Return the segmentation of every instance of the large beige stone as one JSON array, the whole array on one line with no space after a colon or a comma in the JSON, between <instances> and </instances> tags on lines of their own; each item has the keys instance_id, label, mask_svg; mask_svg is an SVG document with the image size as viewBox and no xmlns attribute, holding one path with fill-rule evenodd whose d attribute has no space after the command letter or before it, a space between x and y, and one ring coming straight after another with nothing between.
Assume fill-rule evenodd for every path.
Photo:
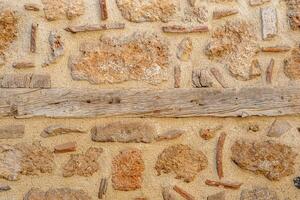
<instances>
[{"instance_id":1,"label":"large beige stone","mask_svg":"<svg viewBox=\"0 0 300 200\"><path fill-rule=\"evenodd\" d=\"M73 80L88 80L91 84L110 83L119 83L132 80L138 81L140 80L152 84L158 84L165 80L169 66L169 49L167 43L155 34L137 33L121 39L117 38L104 37L97 43L95 42L83 44L80 49L82 55L71 57L69 65L71 69Z\"/></svg>"},{"instance_id":2,"label":"large beige stone","mask_svg":"<svg viewBox=\"0 0 300 200\"><path fill-rule=\"evenodd\" d=\"M128 20L134 22L144 22L149 21L147 22L160 21L167 22L176 12L176 6L174 2L176 1L172 0L149 0L145 1L137 0L116 0L117 5L123 17Z\"/></svg>"},{"instance_id":3,"label":"large beige stone","mask_svg":"<svg viewBox=\"0 0 300 200\"><path fill-rule=\"evenodd\" d=\"M193 181L198 173L203 170L208 166L208 162L207 158L201 151L197 151L192 149L187 145L177 144L179 145L174 145L167 148L160 154L157 160L155 167L159 175L162 173L170 173L172 172L176 174L176 178L180 179L184 179L185 182L189 182Z\"/></svg>"},{"instance_id":4,"label":"large beige stone","mask_svg":"<svg viewBox=\"0 0 300 200\"><path fill-rule=\"evenodd\" d=\"M45 192L38 188L33 188L25 194L24 199L25 200L91 200L91 197L83 190L78 190L67 188L52 188Z\"/></svg>"},{"instance_id":5,"label":"large beige stone","mask_svg":"<svg viewBox=\"0 0 300 200\"><path fill-rule=\"evenodd\" d=\"M273 141L268 141L258 142L242 140L237 140L231 148L232 154L231 158L240 168L248 170L253 172L257 174L261 174L270 180L277 181L286 176L292 175L295 171L294 167L297 154L292 151L291 147L283 144L277 143Z\"/></svg>"}]
</instances>

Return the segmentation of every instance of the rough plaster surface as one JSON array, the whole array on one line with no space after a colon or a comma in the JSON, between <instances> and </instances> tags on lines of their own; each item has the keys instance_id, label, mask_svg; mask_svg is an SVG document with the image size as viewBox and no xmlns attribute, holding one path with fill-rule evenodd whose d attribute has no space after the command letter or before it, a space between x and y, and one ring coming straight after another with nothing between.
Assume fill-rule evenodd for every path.
<instances>
[{"instance_id":1,"label":"rough plaster surface","mask_svg":"<svg viewBox=\"0 0 300 200\"><path fill-rule=\"evenodd\" d=\"M255 187L267 187L277 193L279 199L288 199L295 200L300 199L300 192L293 184L292 179L300 173L300 161L298 156L295 162L295 175L285 177L278 181L270 181L262 175L256 175L240 168L231 161L231 153L230 148L238 138L263 141L270 139L267 134L270 126L275 118L258 117L244 118L222 118L201 118L173 119L137 119L142 121L155 124L160 134L171 129L180 129L186 131L184 135L173 140L148 144L140 143L96 143L91 140L90 134L79 134L73 133L44 139L40 135L46 127L56 124L75 125L80 127L84 130L89 130L93 127L119 121L117 118L67 119L50 119L42 118L24 119L0 118L0 125L25 124L25 134L23 138L13 139L1 139L0 143L13 145L22 142L30 143L34 140L40 140L43 146L53 149L55 145L75 141L79 144L76 153L85 153L89 147L103 148L103 152L98 161L102 167L90 177L75 176L64 178L62 167L69 159L69 153L55 155L55 167L52 173L32 176L22 176L20 180L13 182L1 179L1 183L9 184L13 188L9 191L0 193L0 200L20 200L32 188L39 188L46 192L51 188L61 188L82 189L90 195L92 199L96 200L101 177L111 178L111 168L112 158L121 151L128 148L138 148L142 153L145 167L141 189L126 192L114 190L110 179L105 199L133 199L137 197L146 197L152 200L161 200L161 186L176 184L200 200L224 190L223 188L210 187L204 184L206 179L218 179L215 164L215 150L219 134L207 141L199 137L199 130L224 125L223 129L228 135L225 142L223 164L225 179L243 182L240 190L226 190L226 199L238 200L243 189L251 190ZM171 65L180 65L182 73L181 82L181 88L192 88L191 74L193 69L203 69L213 66L219 69L230 86L240 88L266 85L264 76L248 81L241 81L233 78L223 66L207 57L204 51L211 38L212 32L189 34L188 36L193 42L193 51L189 62L179 62L176 57L177 45L188 35L182 34L166 34L161 31L162 22L132 23L123 18L114 0L107 0L109 15L108 22L119 22L126 23L126 29L122 30L71 34L62 30L69 25L75 25L88 23L95 24L100 23L99 5L97 0L84 0L85 8L85 14L72 20L64 19L48 22L45 18L43 11L35 12L24 11L23 4L30 2L26 0L0 0L0 6L8 6L17 11L19 17L17 39L6 52L6 63L0 67L0 75L11 73L24 73L51 74L51 88L108 88L112 89L121 88L148 88L152 89L167 88L173 88L173 71L171 67L168 72L168 80L158 85L153 85L142 82L130 81L118 84L111 84L105 83L94 86L87 81L73 81L69 67L68 69L69 56L77 54L81 43L95 41L102 36L120 37L133 34L138 30L156 33L169 41L169 47L173 52L170 56ZM209 13L218 8L225 6L233 7L239 9L239 14L214 21L210 16L207 23L210 29L223 25L226 20L239 19L249 19L253 23L258 43L262 46L268 46L283 44L296 47L300 40L299 31L291 31L287 15L287 7L284 0L274 0L262 6L273 6L277 9L278 25L278 35L270 41L263 41L261 35L260 6L254 7L249 6L247 0L225 1L198 0L195 5L206 5ZM169 174L156 175L155 164L160 153L166 148L176 144L185 144L204 153L208 160L208 167L199 173L192 182L187 183ZM260 53L255 56L261 63L263 75L272 57L275 61L273 87L297 85L298 81L290 80L284 73L284 59L289 57L289 53ZM65 47L65 54L59 61L46 67L41 67L51 52L48 41L50 31L57 31L62 37ZM300 133L296 130L300 125L300 118L293 115L279 118L290 122L293 128L281 137L271 139L288 145L296 150L300 148ZM39 23L37 42L37 54L29 53L31 22ZM12 63L25 60L35 62L36 67L32 69L17 70L12 67ZM185 0L175 1L182 8L177 12L184 15L184 9L188 4ZM259 131L255 132L248 130L250 124L259 124ZM181 17L174 16L169 23L181 22ZM41 0L31 0L30 3L36 3L42 8ZM128 119L128 121L136 122L136 119ZM182 198L177 195L178 199Z\"/></svg>"}]
</instances>

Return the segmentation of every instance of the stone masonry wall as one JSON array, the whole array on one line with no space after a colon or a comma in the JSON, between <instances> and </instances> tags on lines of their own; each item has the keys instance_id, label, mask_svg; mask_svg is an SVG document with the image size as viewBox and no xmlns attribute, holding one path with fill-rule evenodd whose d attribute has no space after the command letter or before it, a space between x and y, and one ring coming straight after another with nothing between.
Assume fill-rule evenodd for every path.
<instances>
[{"instance_id":1,"label":"stone masonry wall","mask_svg":"<svg viewBox=\"0 0 300 200\"><path fill-rule=\"evenodd\" d=\"M0 0L0 200L94 200L98 199L117 200L181 200L300 200L300 161L299 157L300 139L299 94L292 94L287 99L284 95L272 97L273 89L299 88L300 70L300 0ZM246 88L272 88L259 90L254 99L235 99L236 107L224 103L224 112L220 113L212 107L204 107L211 102L223 102L234 97L226 95L225 91L238 91L241 96ZM190 104L202 106L205 111L192 115L189 107L172 108L197 90L200 100L190 100ZM186 96L179 96L174 99L160 99L163 93L170 90ZM214 94L216 99L206 103L201 94ZM145 94L145 100L140 103L134 98ZM268 107L269 111L258 115L261 107ZM284 103L280 108L274 104L279 99ZM167 110L156 110L157 103L162 107ZM152 94L143 91L157 91L157 96ZM53 102L52 95L60 102ZM241 109L240 105L246 105L247 109ZM129 91L127 100L122 99Z\"/></svg>"}]
</instances>

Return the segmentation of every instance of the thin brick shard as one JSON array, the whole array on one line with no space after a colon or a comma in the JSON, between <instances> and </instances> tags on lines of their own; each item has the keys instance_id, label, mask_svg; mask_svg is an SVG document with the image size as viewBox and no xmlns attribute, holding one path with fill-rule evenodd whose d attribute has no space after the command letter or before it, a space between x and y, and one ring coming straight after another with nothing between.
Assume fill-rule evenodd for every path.
<instances>
[{"instance_id":1,"label":"thin brick shard","mask_svg":"<svg viewBox=\"0 0 300 200\"><path fill-rule=\"evenodd\" d=\"M52 125L45 128L41 134L41 136L45 138L50 137L51 137L64 134L75 133L85 133L86 131L78 127L72 126L67 126L59 124L55 125Z\"/></svg>"},{"instance_id":2,"label":"thin brick shard","mask_svg":"<svg viewBox=\"0 0 300 200\"><path fill-rule=\"evenodd\" d=\"M179 145L174 145L167 148L160 154L158 158L156 163L155 168L159 175L162 173L167 173L167 174L172 172L176 174L175 178L179 179L183 179L185 182L189 182L193 181L198 173L206 168L208 164L207 158L201 151L197 151L192 149L187 145L177 144Z\"/></svg>"},{"instance_id":3,"label":"thin brick shard","mask_svg":"<svg viewBox=\"0 0 300 200\"><path fill-rule=\"evenodd\" d=\"M209 31L208 26L204 25L169 25L167 26L163 26L162 28L163 32L168 33L198 33L207 32Z\"/></svg>"},{"instance_id":4,"label":"thin brick shard","mask_svg":"<svg viewBox=\"0 0 300 200\"><path fill-rule=\"evenodd\" d=\"M109 23L105 24L94 24L82 25L70 26L64 29L67 31L72 33L87 32L97 31L112 30L123 29L125 28L125 24L123 23Z\"/></svg>"},{"instance_id":5,"label":"thin brick shard","mask_svg":"<svg viewBox=\"0 0 300 200\"><path fill-rule=\"evenodd\" d=\"M39 11L40 10L40 6L37 4L31 3L27 3L25 4L24 5L24 9L30 11Z\"/></svg>"},{"instance_id":6,"label":"thin brick shard","mask_svg":"<svg viewBox=\"0 0 300 200\"><path fill-rule=\"evenodd\" d=\"M154 140L156 133L155 127L151 125L146 123L136 122L115 122L109 124L105 126L98 126L94 127L91 131L92 136L92 140L98 142L109 142L136 143L142 142L145 143L150 143Z\"/></svg>"},{"instance_id":7,"label":"thin brick shard","mask_svg":"<svg viewBox=\"0 0 300 200\"><path fill-rule=\"evenodd\" d=\"M294 174L294 169L295 159L297 155L289 146L272 141L254 142L255 141L237 140L231 148L232 154L231 158L240 168L251 171L257 174L262 174L267 178L272 181L277 181L284 177Z\"/></svg>"},{"instance_id":8,"label":"thin brick shard","mask_svg":"<svg viewBox=\"0 0 300 200\"><path fill-rule=\"evenodd\" d=\"M279 200L279 199L275 191L273 191L267 188L261 187L255 187L255 188L251 190L247 189L246 190L242 190L240 200Z\"/></svg>"},{"instance_id":9,"label":"thin brick shard","mask_svg":"<svg viewBox=\"0 0 300 200\"><path fill-rule=\"evenodd\" d=\"M71 57L69 65L71 69L73 80L88 80L91 84L112 83L119 83L127 81L143 81L150 84L156 85L166 80L167 78L167 72L169 68L169 49L167 43L155 34L141 33L137 33L122 39L118 38L102 37L99 43L86 43L81 46L81 55Z\"/></svg>"},{"instance_id":10,"label":"thin brick shard","mask_svg":"<svg viewBox=\"0 0 300 200\"><path fill-rule=\"evenodd\" d=\"M213 13L213 19L219 19L230 16L240 13L239 12L237 9L231 8L232 9L226 8L228 9L222 9L214 10Z\"/></svg>"},{"instance_id":11,"label":"thin brick shard","mask_svg":"<svg viewBox=\"0 0 300 200\"><path fill-rule=\"evenodd\" d=\"M112 181L114 190L129 191L140 189L142 186L142 182L143 180L142 175L145 169L144 162L142 158L142 154L140 150L136 149L129 149L121 151L117 156L116 155L113 159L112 164Z\"/></svg>"},{"instance_id":12,"label":"thin brick shard","mask_svg":"<svg viewBox=\"0 0 300 200\"><path fill-rule=\"evenodd\" d=\"M185 131L176 129L171 130L167 131L162 134L158 135L155 139L156 141L160 141L171 140L176 139L180 137L184 134L185 134Z\"/></svg>"},{"instance_id":13,"label":"thin brick shard","mask_svg":"<svg viewBox=\"0 0 300 200\"><path fill-rule=\"evenodd\" d=\"M70 155L70 159L69 160L63 167L63 176L66 177L70 177L75 175L87 177L91 176L99 170L100 168L98 161L99 155L103 152L102 148L97 148L91 147L83 154L74 154Z\"/></svg>"},{"instance_id":14,"label":"thin brick shard","mask_svg":"<svg viewBox=\"0 0 300 200\"><path fill-rule=\"evenodd\" d=\"M132 22L140 23L141 22L151 22L160 21L165 22L169 21L172 16L176 13L176 6L173 0L149 0L145 1L135 0L116 0L117 5L123 17L128 20Z\"/></svg>"},{"instance_id":15,"label":"thin brick shard","mask_svg":"<svg viewBox=\"0 0 300 200\"><path fill-rule=\"evenodd\" d=\"M19 62L13 63L12 67L13 65L13 68L18 69L24 69L33 68L35 67L34 63L30 62L22 61L23 62Z\"/></svg>"},{"instance_id":16,"label":"thin brick shard","mask_svg":"<svg viewBox=\"0 0 300 200\"><path fill-rule=\"evenodd\" d=\"M78 190L67 188L52 188L45 192L38 188L32 188L31 190L26 193L23 200L91 200L92 198L83 190Z\"/></svg>"},{"instance_id":17,"label":"thin brick shard","mask_svg":"<svg viewBox=\"0 0 300 200\"><path fill-rule=\"evenodd\" d=\"M276 8L271 7L261 8L262 29L262 36L264 40L268 40L276 36L278 31L277 24L277 13Z\"/></svg>"},{"instance_id":18,"label":"thin brick shard","mask_svg":"<svg viewBox=\"0 0 300 200\"><path fill-rule=\"evenodd\" d=\"M287 45L275 45L277 46L273 46L261 47L261 51L264 52L270 52L274 53L281 52L286 52L291 50L291 47Z\"/></svg>"},{"instance_id":19,"label":"thin brick shard","mask_svg":"<svg viewBox=\"0 0 300 200\"><path fill-rule=\"evenodd\" d=\"M58 59L64 55L64 42L63 42L60 34L57 34L59 33L55 31L51 31L49 35L48 41L49 41L51 52L50 56L48 57L46 61L43 65L43 67L48 66L51 64L56 63Z\"/></svg>"}]
</instances>

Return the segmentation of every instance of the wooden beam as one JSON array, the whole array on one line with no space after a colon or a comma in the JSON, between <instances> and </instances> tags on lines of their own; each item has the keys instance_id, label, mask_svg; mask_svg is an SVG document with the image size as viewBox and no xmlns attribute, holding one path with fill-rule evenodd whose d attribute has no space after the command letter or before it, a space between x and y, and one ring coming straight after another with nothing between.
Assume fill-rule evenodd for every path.
<instances>
[{"instance_id":1,"label":"wooden beam","mask_svg":"<svg viewBox=\"0 0 300 200\"><path fill-rule=\"evenodd\" d=\"M109 117L113 116L132 117L189 117L208 116L223 117L272 116L300 114L300 87L264 87L262 88L244 88L239 90L233 89L178 89L156 90L104 90L74 89L0 89L0 116L15 116L16 118L45 117L61 118L64 117L76 118L89 117Z\"/></svg>"}]
</instances>

